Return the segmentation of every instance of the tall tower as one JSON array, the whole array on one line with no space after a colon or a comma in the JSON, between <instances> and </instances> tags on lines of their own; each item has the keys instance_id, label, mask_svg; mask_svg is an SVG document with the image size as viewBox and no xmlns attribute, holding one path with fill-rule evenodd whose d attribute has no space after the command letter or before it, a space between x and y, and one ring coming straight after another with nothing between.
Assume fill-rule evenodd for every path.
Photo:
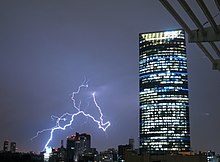
<instances>
[{"instance_id":1,"label":"tall tower","mask_svg":"<svg viewBox=\"0 0 220 162\"><path fill-rule=\"evenodd\" d=\"M10 151L13 153L17 152L16 151L16 142L11 142L10 145Z\"/></svg>"},{"instance_id":2,"label":"tall tower","mask_svg":"<svg viewBox=\"0 0 220 162\"><path fill-rule=\"evenodd\" d=\"M185 34L183 30L174 30L172 31L164 31L145 33L141 33L139 36L139 74L140 90L139 94L140 110L140 148L142 152L155 153L167 153L186 152L190 151L190 139L189 116L188 82L187 75L187 63L185 41Z\"/></svg>"},{"instance_id":3,"label":"tall tower","mask_svg":"<svg viewBox=\"0 0 220 162\"><path fill-rule=\"evenodd\" d=\"M3 151L5 152L9 151L9 141L4 141Z\"/></svg>"}]
</instances>

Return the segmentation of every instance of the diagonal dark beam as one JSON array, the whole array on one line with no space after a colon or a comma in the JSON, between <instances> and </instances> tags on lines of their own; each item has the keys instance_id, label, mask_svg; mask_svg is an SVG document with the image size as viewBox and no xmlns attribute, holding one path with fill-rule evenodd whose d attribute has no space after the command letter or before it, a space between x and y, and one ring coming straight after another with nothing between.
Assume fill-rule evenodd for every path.
<instances>
[{"instance_id":1,"label":"diagonal dark beam","mask_svg":"<svg viewBox=\"0 0 220 162\"><path fill-rule=\"evenodd\" d=\"M215 0L215 3L217 7L219 10L220 12L220 0Z\"/></svg>"},{"instance_id":2,"label":"diagonal dark beam","mask_svg":"<svg viewBox=\"0 0 220 162\"><path fill-rule=\"evenodd\" d=\"M178 0L179 3L188 15L198 28L203 34L206 34L206 32L203 27L203 26L200 22L199 20L194 13L185 0Z\"/></svg>"},{"instance_id":3,"label":"diagonal dark beam","mask_svg":"<svg viewBox=\"0 0 220 162\"><path fill-rule=\"evenodd\" d=\"M209 43L218 56L220 59L220 51L214 42L209 42Z\"/></svg>"},{"instance_id":4,"label":"diagonal dark beam","mask_svg":"<svg viewBox=\"0 0 220 162\"><path fill-rule=\"evenodd\" d=\"M198 42L196 43L199 47L209 59L212 63L213 65L217 63L216 62L214 58L213 58L209 52L202 44L203 43Z\"/></svg>"},{"instance_id":5,"label":"diagonal dark beam","mask_svg":"<svg viewBox=\"0 0 220 162\"><path fill-rule=\"evenodd\" d=\"M220 32L219 31L219 29L216 23L212 17L212 16L208 9L203 0L196 0L199 6L202 10L208 20L216 33Z\"/></svg>"},{"instance_id":6,"label":"diagonal dark beam","mask_svg":"<svg viewBox=\"0 0 220 162\"><path fill-rule=\"evenodd\" d=\"M167 0L159 0L161 3L168 11L176 20L188 34L189 36L188 40L189 39L193 39L194 37L194 33L196 33L192 31L180 16L170 4ZM214 59L207 49L203 45L201 42L195 41L195 42L197 45L199 47L212 63L214 71L215 70L220 70L220 61ZM197 18L192 11L191 14L188 16L193 17L190 19L193 19L195 24L198 25L197 27L202 30L205 30L206 33L206 31L201 24L199 20L196 20ZM184 7L190 12L191 9L190 8L187 3L185 4L184 2L180 2L180 0L178 0L181 5L182 3ZM215 51L216 51L217 46L211 42L210 43L210 44ZM215 28L213 26L214 30L218 30L218 26L217 28ZM216 24L214 20L211 17L210 20L211 18L214 22L214 24ZM202 1L204 3L202 0L196 0L198 1ZM187 5L188 7L185 6ZM211 14L209 15L211 16Z\"/></svg>"},{"instance_id":7,"label":"diagonal dark beam","mask_svg":"<svg viewBox=\"0 0 220 162\"><path fill-rule=\"evenodd\" d=\"M179 15L175 10L169 3L167 0L159 0L161 3L170 13L182 27L189 35L190 36L192 36L192 32L190 28L188 26Z\"/></svg>"},{"instance_id":8,"label":"diagonal dark beam","mask_svg":"<svg viewBox=\"0 0 220 162\"><path fill-rule=\"evenodd\" d=\"M188 40L190 43L201 42L213 42L220 41L220 32L218 33L215 32L212 27L207 27L203 29L206 31L206 34L204 34L199 30L195 29L197 30L192 30L193 36L195 37L189 37ZM220 26L218 26L219 28L220 30Z\"/></svg>"}]
</instances>

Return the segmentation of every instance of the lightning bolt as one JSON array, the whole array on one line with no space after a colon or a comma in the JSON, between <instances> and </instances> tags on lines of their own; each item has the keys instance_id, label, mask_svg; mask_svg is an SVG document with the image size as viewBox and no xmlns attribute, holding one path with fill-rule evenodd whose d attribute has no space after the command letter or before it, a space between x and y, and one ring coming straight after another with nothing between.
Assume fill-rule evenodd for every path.
<instances>
[{"instance_id":1,"label":"lightning bolt","mask_svg":"<svg viewBox=\"0 0 220 162\"><path fill-rule=\"evenodd\" d=\"M75 117L81 114L91 119L96 123L97 123L99 129L101 129L105 132L107 128L111 125L109 121L108 121L104 123L103 120L103 114L100 107L96 101L95 92L92 93L93 103L94 101L95 106L98 110L100 116L99 119L95 119L92 115L85 112L80 108L81 104L81 100L80 99L78 105L76 104L75 95L80 93L81 89L84 88L88 88L88 81L84 80L84 81L78 88L76 92L72 92L71 101L72 99L74 109L78 112L74 113L65 113L63 114L59 117L52 115L51 118L52 120L56 120L56 123L54 127L42 130L37 132L35 136L30 139L32 140L38 137L41 133L45 132L50 131L50 136L44 147L44 151L48 146L48 144L52 141L54 133L57 130L66 130L66 128L71 126L73 122ZM63 126L61 126L60 122L62 121L66 121L68 116L69 117L72 119L69 122Z\"/></svg>"}]
</instances>

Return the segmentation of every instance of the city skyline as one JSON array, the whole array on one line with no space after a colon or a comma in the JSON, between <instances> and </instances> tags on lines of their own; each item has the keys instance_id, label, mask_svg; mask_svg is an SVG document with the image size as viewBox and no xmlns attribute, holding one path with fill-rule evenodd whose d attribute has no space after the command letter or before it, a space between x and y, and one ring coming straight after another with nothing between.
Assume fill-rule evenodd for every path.
<instances>
[{"instance_id":1,"label":"city skyline","mask_svg":"<svg viewBox=\"0 0 220 162\"><path fill-rule=\"evenodd\" d=\"M59 146L60 140L75 132L88 132L93 138L91 145L99 150L115 147L120 144L125 144L129 138L135 138L135 145L138 146L139 123L139 91L138 62L139 58L138 45L138 35L142 32L169 30L181 28L158 1L112 1L105 1L97 0L92 2L54 1L10 1L2 0L0 4L0 20L2 24L0 31L1 35L0 40L0 73L1 77L0 84L0 125L4 130L0 133L1 149L4 140L15 141L20 151L40 151L48 138L48 134L44 134L33 142L29 141L39 129L52 127L54 123L50 119L51 114L57 116L72 109L71 94L86 77L89 81L91 92L96 91L97 100L103 111L105 121L111 121L111 127L104 133L93 124L79 117L69 130L57 133L52 146ZM186 43L188 58L188 74L191 134L191 142L192 150L213 150L220 153L220 143L218 139L220 135L218 123L219 105L220 78L219 71L212 71L212 66L200 49L193 44ZM218 11L213 8L213 12Z\"/></svg>"}]
</instances>

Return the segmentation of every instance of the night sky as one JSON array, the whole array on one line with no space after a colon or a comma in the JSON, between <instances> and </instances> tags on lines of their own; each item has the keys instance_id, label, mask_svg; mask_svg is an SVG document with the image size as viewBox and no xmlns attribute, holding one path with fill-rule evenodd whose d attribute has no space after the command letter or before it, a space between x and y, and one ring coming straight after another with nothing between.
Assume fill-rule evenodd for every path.
<instances>
[{"instance_id":1,"label":"night sky","mask_svg":"<svg viewBox=\"0 0 220 162\"><path fill-rule=\"evenodd\" d=\"M104 114L103 119L112 123L105 133L92 121L82 116L78 116L72 126L65 131L57 131L50 145L56 147L60 146L60 139L66 141L66 137L77 132L81 133L85 132L92 135L92 147L102 150L112 147L116 148L121 144L127 144L129 138L134 138L138 147L139 113L139 61L139 33L182 28L162 5L158 0L63 0L0 0L0 6L0 130L0 151L4 140L15 141L19 151L41 151L49 137L49 132L42 134L33 141L29 141L31 137L35 136L37 131L55 126L55 121L51 120L50 115L60 116L65 112L73 112L73 107L71 99L71 93L76 90L86 77L89 82L88 95L95 91L97 101ZM187 43L189 88L190 108L191 142L192 150L213 150L220 153L220 108L219 104L220 94L220 72L212 70L212 66L210 62L196 45ZM213 8L211 13L218 14L218 10ZM203 23L207 20L203 17ZM209 0L204 2L213 2Z\"/></svg>"}]
</instances>

